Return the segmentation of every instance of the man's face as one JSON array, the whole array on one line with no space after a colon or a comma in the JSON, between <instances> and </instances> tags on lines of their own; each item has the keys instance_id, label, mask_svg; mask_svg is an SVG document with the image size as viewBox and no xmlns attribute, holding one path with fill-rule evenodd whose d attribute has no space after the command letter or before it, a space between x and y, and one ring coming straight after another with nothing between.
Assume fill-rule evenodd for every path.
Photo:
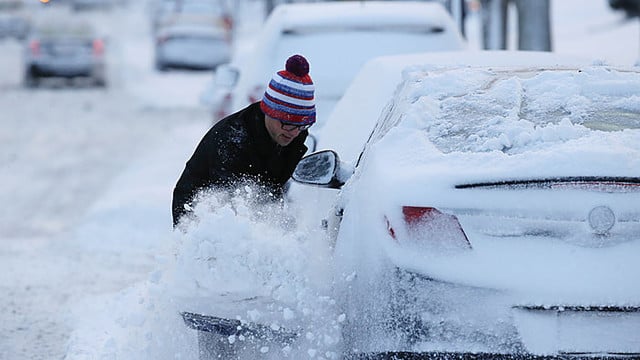
<instances>
[{"instance_id":1,"label":"man's face","mask_svg":"<svg viewBox=\"0 0 640 360\"><path fill-rule=\"evenodd\" d=\"M286 130L282 128L282 123L278 120L272 118L266 115L265 116L265 125L267 130L271 137L275 142L281 146L287 146L301 133L300 129L296 127L291 130Z\"/></svg>"}]
</instances>

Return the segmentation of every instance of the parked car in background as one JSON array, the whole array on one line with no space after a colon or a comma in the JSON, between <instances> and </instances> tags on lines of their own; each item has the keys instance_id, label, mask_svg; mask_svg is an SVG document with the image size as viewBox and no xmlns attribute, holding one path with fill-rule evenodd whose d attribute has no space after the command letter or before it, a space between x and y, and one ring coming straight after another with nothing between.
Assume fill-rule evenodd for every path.
<instances>
[{"instance_id":1,"label":"parked car in background","mask_svg":"<svg viewBox=\"0 0 640 360\"><path fill-rule=\"evenodd\" d=\"M151 0L148 6L149 10L149 14L151 29L155 31L164 20L168 14L175 12L176 4L176 0Z\"/></svg>"},{"instance_id":2,"label":"parked car in background","mask_svg":"<svg viewBox=\"0 0 640 360\"><path fill-rule=\"evenodd\" d=\"M72 9L76 11L90 10L101 9L107 9L111 8L114 4L116 0L70 0L69 2Z\"/></svg>"},{"instance_id":3,"label":"parked car in background","mask_svg":"<svg viewBox=\"0 0 640 360\"><path fill-rule=\"evenodd\" d=\"M310 73L316 86L316 106L318 110L318 119L311 131L319 129L354 76L366 60L376 56L423 51L459 50L466 48L466 44L451 17L440 3L431 2L379 1L364 1L282 4L276 7L267 19L252 49L234 58L229 66L224 66L220 70L236 74L215 74L213 81L204 92L201 101L209 107L215 121L261 98L267 83L274 72L283 68L285 59L296 53L304 55L311 65ZM216 84L216 77L227 79L238 78L234 84Z\"/></svg>"},{"instance_id":4,"label":"parked car in background","mask_svg":"<svg viewBox=\"0 0 640 360\"><path fill-rule=\"evenodd\" d=\"M219 0L157 0L152 4L151 11L151 21L153 32L161 28L187 22L192 23L197 23L224 28L227 32L227 36L231 39L233 27L233 21L230 6L227 1Z\"/></svg>"},{"instance_id":5,"label":"parked car in background","mask_svg":"<svg viewBox=\"0 0 640 360\"><path fill-rule=\"evenodd\" d=\"M228 31L222 26L214 26L207 24L198 24L185 23L161 27L155 35L155 67L162 72L170 68L181 68L201 70L214 70L218 65L229 61L231 54L231 42Z\"/></svg>"},{"instance_id":6,"label":"parked car in background","mask_svg":"<svg viewBox=\"0 0 640 360\"><path fill-rule=\"evenodd\" d=\"M31 18L23 0L0 0L0 38L9 37L22 40L27 36L31 26Z\"/></svg>"},{"instance_id":7,"label":"parked car in background","mask_svg":"<svg viewBox=\"0 0 640 360\"><path fill-rule=\"evenodd\" d=\"M97 86L106 86L105 45L104 39L98 35L89 23L70 21L61 22L48 20L35 27L25 43L24 56L24 86L31 87L39 85L42 78L62 78L66 79L81 78L88 78Z\"/></svg>"},{"instance_id":8,"label":"parked car in background","mask_svg":"<svg viewBox=\"0 0 640 360\"><path fill-rule=\"evenodd\" d=\"M375 75L367 83L373 93L382 85L395 88L353 166L344 166L334 151L327 150L304 157L293 176L298 182L340 189L330 227L336 263L336 298L346 318L343 324L346 353L385 354L401 353L478 358L577 356L601 358L640 357L640 287L636 286L640 265L640 110L637 105L640 76L638 69L623 69L600 65L589 66L539 65L511 65L498 56L494 66L467 66L435 69L431 63L416 64L404 69L400 84L396 79L380 83ZM348 119L357 120L357 108Z\"/></svg>"}]
</instances>

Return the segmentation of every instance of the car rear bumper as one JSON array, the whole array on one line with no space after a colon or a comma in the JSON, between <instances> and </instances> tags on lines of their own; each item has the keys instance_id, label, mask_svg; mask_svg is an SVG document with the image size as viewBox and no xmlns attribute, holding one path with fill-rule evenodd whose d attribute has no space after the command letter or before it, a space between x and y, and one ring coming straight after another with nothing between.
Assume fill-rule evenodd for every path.
<instances>
[{"instance_id":1,"label":"car rear bumper","mask_svg":"<svg viewBox=\"0 0 640 360\"><path fill-rule=\"evenodd\" d=\"M523 342L530 351L536 353L566 353L605 354L610 353L634 355L640 356L640 307L594 307L550 306L516 306L513 311L516 326Z\"/></svg>"},{"instance_id":2,"label":"car rear bumper","mask_svg":"<svg viewBox=\"0 0 640 360\"><path fill-rule=\"evenodd\" d=\"M445 352L383 352L381 353L351 354L344 356L346 360L439 360L554 360L558 359L567 360L608 360L637 359L638 355L629 356L612 354L588 355L569 354L555 355L508 354L490 353Z\"/></svg>"},{"instance_id":3,"label":"car rear bumper","mask_svg":"<svg viewBox=\"0 0 640 360\"><path fill-rule=\"evenodd\" d=\"M531 297L521 293L515 294L508 291L468 286L435 280L415 273L397 269L397 284L392 290L391 302L396 310L391 313L392 326L380 329L372 333L362 332L366 338L358 339L352 348L371 354L386 354L390 351L408 351L407 354L421 354L405 358L518 359L573 358L581 356L592 358L640 357L640 306L629 304L618 306L614 305L541 303L532 304ZM349 331L367 328L374 318L364 317L356 320ZM380 338L396 338L400 340L395 343L383 344ZM370 303L361 306L376 306Z\"/></svg>"},{"instance_id":4,"label":"car rear bumper","mask_svg":"<svg viewBox=\"0 0 640 360\"><path fill-rule=\"evenodd\" d=\"M65 77L88 76L103 76L104 72L104 65L100 63L74 62L37 62L31 64L28 68L32 75L40 77Z\"/></svg>"}]
</instances>

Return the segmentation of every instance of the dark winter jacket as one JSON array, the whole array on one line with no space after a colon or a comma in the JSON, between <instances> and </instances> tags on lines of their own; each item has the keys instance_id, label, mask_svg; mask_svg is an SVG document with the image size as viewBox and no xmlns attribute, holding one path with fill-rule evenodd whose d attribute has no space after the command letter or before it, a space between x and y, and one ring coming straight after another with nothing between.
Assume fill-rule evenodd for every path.
<instances>
[{"instance_id":1,"label":"dark winter jacket","mask_svg":"<svg viewBox=\"0 0 640 360\"><path fill-rule=\"evenodd\" d=\"M254 181L265 186L276 196L282 196L284 184L289 180L295 168L307 149L304 142L308 134L306 130L300 133L289 145L282 147L272 140L265 126L264 115L257 102L217 122L203 137L192 156L188 161L173 191L172 213L174 226L176 226L181 216L185 214L185 205L190 203L201 190L212 188L219 189L229 189L244 181Z\"/></svg>"}]
</instances>

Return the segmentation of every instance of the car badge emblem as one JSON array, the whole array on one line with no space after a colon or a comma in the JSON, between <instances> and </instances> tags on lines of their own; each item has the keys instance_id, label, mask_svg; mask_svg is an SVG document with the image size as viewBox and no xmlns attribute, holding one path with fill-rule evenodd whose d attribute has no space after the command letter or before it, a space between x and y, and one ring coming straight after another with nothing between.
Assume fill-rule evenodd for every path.
<instances>
[{"instance_id":1,"label":"car badge emblem","mask_svg":"<svg viewBox=\"0 0 640 360\"><path fill-rule=\"evenodd\" d=\"M615 224L616 220L614 212L610 208L606 206L597 206L590 211L588 215L588 223L595 233L599 235L603 235L607 233Z\"/></svg>"}]
</instances>

